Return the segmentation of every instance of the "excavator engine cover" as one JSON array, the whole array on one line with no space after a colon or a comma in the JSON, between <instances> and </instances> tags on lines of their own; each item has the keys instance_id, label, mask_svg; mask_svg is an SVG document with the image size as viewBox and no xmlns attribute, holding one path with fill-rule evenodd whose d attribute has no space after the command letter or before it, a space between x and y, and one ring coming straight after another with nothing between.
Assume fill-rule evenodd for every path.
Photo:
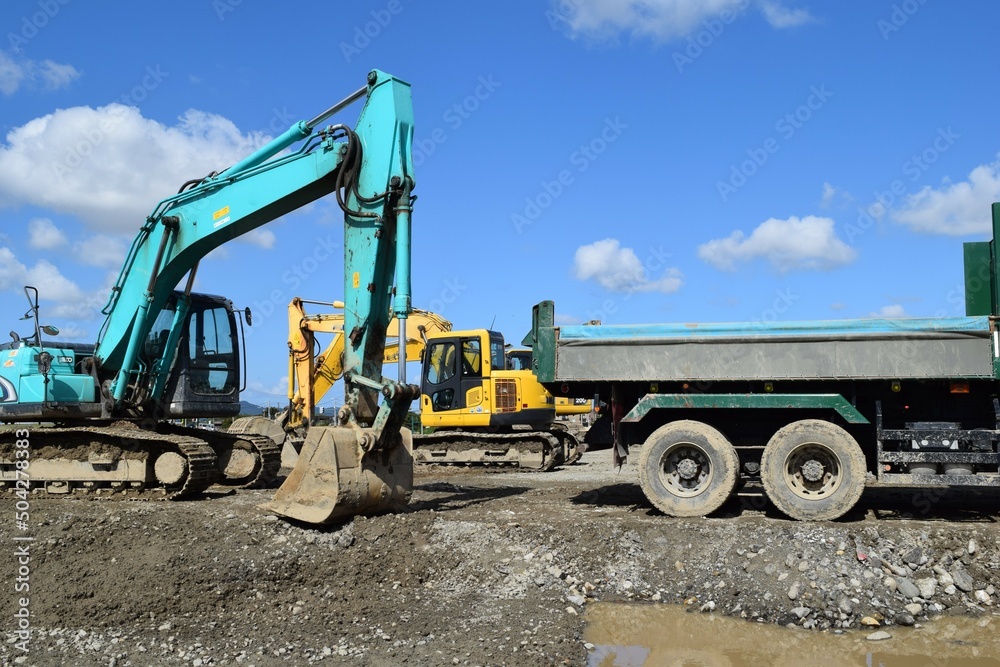
<instances>
[{"instance_id":1,"label":"excavator engine cover","mask_svg":"<svg viewBox=\"0 0 1000 667\"><path fill-rule=\"evenodd\" d=\"M370 429L346 427L314 427L309 430L295 466L272 500L261 506L265 510L296 520L314 524L335 523L359 514L367 515L400 510L408 504L413 488L412 433L405 428L400 431L401 443L386 452L365 452L361 445L362 439L375 437Z\"/></svg>"}]
</instances>

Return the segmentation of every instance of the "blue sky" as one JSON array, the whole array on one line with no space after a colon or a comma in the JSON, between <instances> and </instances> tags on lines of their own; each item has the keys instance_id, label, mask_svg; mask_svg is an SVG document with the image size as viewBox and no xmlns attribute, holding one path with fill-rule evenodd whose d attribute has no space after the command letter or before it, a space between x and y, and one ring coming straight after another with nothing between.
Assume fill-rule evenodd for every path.
<instances>
[{"instance_id":1,"label":"blue sky","mask_svg":"<svg viewBox=\"0 0 1000 667\"><path fill-rule=\"evenodd\" d=\"M42 291L43 319L62 328L66 340L93 341L112 276L145 214L186 180L229 165L299 119L308 119L362 85L368 69L380 68L412 83L416 122L413 305L438 311L460 328L493 326L517 344L530 325L531 305L553 298L560 322L747 321L963 315L961 243L989 238L989 204L1000 199L1000 144L997 129L1000 4L981 1L652 0L473 3L384 0L291 10L246 0L152 3L37 0L5 3L0 11L0 304L12 329L26 306L20 287L29 281ZM339 299L343 260L316 251L340 242L343 218L335 205L322 201L229 244L201 264L197 289L228 296L258 315L249 342L251 401L280 402L286 360L284 307L292 296ZM353 123L356 106L341 118Z\"/></svg>"}]
</instances>

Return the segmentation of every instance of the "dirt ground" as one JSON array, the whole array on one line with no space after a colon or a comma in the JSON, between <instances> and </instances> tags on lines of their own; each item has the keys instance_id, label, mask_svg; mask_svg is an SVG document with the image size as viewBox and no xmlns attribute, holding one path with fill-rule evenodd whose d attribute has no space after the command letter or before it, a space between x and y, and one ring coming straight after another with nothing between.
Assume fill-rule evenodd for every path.
<instances>
[{"instance_id":1,"label":"dirt ground","mask_svg":"<svg viewBox=\"0 0 1000 667\"><path fill-rule=\"evenodd\" d=\"M410 511L318 529L277 519L257 508L273 491L220 492L184 502L31 498L29 532L15 531L13 498L0 499L0 537L7 542L0 562L5 640L0 649L3 665L258 665L586 665L591 648L582 639L588 606L598 600L678 605L694 613L712 613L829 632L857 629L893 631L893 626L920 624L938 615L992 614L1000 585L1000 509L995 499L926 491L891 495L868 490L857 508L837 523L797 523L781 517L751 490L731 500L716 517L674 520L655 511L640 493L634 466L613 470L608 451L588 452L578 464L546 473L500 472L490 468L419 467ZM18 535L30 535L27 591L19 589ZM30 613L30 640L15 635L23 597Z\"/></svg>"}]
</instances>

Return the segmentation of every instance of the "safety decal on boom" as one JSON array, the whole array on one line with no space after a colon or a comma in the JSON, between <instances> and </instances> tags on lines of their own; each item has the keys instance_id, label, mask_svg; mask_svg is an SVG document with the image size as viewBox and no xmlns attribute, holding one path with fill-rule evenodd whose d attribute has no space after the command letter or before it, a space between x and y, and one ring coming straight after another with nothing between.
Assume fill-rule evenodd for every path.
<instances>
[{"instance_id":1,"label":"safety decal on boom","mask_svg":"<svg viewBox=\"0 0 1000 667\"><path fill-rule=\"evenodd\" d=\"M213 219L215 222L214 227L218 227L228 223L231 219L229 215L230 211L230 207L227 205L213 213Z\"/></svg>"}]
</instances>

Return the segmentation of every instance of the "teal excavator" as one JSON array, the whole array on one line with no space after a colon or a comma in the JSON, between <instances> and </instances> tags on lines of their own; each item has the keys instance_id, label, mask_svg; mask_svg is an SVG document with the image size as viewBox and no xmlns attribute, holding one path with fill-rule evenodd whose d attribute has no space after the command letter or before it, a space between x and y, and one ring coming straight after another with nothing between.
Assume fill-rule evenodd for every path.
<instances>
[{"instance_id":1,"label":"teal excavator","mask_svg":"<svg viewBox=\"0 0 1000 667\"><path fill-rule=\"evenodd\" d=\"M104 311L106 317L95 345L65 344L51 340L59 331L40 322L37 290L26 286L32 330L0 346L0 422L7 424L0 434L0 486L21 496L33 491L51 494L112 493L183 498L200 494L213 484L260 485L276 478L281 453L271 440L259 434L212 432L181 427L170 421L177 418L235 416L239 411L243 321L251 325L251 313L236 311L228 299L191 292L199 261L218 246L331 193L344 213L344 332L345 407L336 426L312 428L296 466L267 507L273 512L306 522L321 523L405 506L412 490L412 440L402 424L419 388L406 383L404 362L397 382L381 376L388 320L396 317L403 337L411 303L410 274L413 169L411 155L413 120L410 84L374 69L366 85L310 121L302 121L232 167L183 184L178 193L157 203L133 242ZM366 101L354 127L323 123L362 98Z\"/></svg>"}]
</instances>

